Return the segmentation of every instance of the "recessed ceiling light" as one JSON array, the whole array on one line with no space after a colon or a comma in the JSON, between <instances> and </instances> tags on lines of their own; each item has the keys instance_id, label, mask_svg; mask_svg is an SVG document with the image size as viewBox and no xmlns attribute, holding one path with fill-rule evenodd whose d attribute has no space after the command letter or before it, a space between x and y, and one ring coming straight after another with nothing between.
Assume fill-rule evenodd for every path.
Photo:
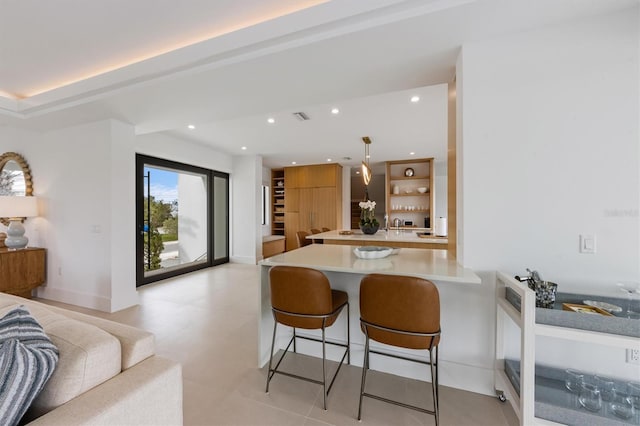
<instances>
[{"instance_id":1,"label":"recessed ceiling light","mask_svg":"<svg viewBox=\"0 0 640 426\"><path fill-rule=\"evenodd\" d=\"M298 163L296 161L292 161L291 163L292 165L296 165Z\"/></svg>"},{"instance_id":2,"label":"recessed ceiling light","mask_svg":"<svg viewBox=\"0 0 640 426\"><path fill-rule=\"evenodd\" d=\"M241 149L243 150L247 150L247 147L246 146L242 146Z\"/></svg>"},{"instance_id":3,"label":"recessed ceiling light","mask_svg":"<svg viewBox=\"0 0 640 426\"><path fill-rule=\"evenodd\" d=\"M409 155L413 156L414 154L415 156L415 152L410 152Z\"/></svg>"},{"instance_id":4,"label":"recessed ceiling light","mask_svg":"<svg viewBox=\"0 0 640 426\"><path fill-rule=\"evenodd\" d=\"M359 175L360 173L360 172L358 169L355 173Z\"/></svg>"},{"instance_id":5,"label":"recessed ceiling light","mask_svg":"<svg viewBox=\"0 0 640 426\"><path fill-rule=\"evenodd\" d=\"M335 115L339 114L339 112L340 112L338 108L332 108L331 113Z\"/></svg>"},{"instance_id":6,"label":"recessed ceiling light","mask_svg":"<svg viewBox=\"0 0 640 426\"><path fill-rule=\"evenodd\" d=\"M271 117L270 116L267 120L267 121L269 124L273 124L275 123L275 119Z\"/></svg>"},{"instance_id":7,"label":"recessed ceiling light","mask_svg":"<svg viewBox=\"0 0 640 426\"><path fill-rule=\"evenodd\" d=\"M195 125L190 124L189 126L188 124L188 128L192 130L195 129Z\"/></svg>"},{"instance_id":8,"label":"recessed ceiling light","mask_svg":"<svg viewBox=\"0 0 640 426\"><path fill-rule=\"evenodd\" d=\"M333 160L331 158L327 158L327 162L331 162Z\"/></svg>"},{"instance_id":9,"label":"recessed ceiling light","mask_svg":"<svg viewBox=\"0 0 640 426\"><path fill-rule=\"evenodd\" d=\"M410 100L412 103L416 103L420 101L420 97L416 95L412 96Z\"/></svg>"}]
</instances>

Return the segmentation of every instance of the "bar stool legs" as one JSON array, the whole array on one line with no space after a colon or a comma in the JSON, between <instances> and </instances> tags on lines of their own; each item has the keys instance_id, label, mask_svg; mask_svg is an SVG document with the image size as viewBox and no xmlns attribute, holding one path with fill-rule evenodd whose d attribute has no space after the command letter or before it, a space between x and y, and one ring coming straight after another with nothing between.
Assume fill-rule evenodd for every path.
<instances>
[{"instance_id":1,"label":"bar stool legs","mask_svg":"<svg viewBox=\"0 0 640 426\"><path fill-rule=\"evenodd\" d=\"M429 362L417 360L396 355L392 355L370 350L370 340L367 335L365 343L365 352L362 370L361 389L359 401L358 414L357 418L360 422L362 413L362 404L364 396L374 399L433 415L435 418L435 425L439 426L439 401L438 378L438 366L437 362L438 354L438 347L429 349L430 357ZM367 373L370 367L370 353L389 356L396 358L417 362L430 365L432 394L434 410L429 410L424 408L407 404L397 401L385 398L378 395L370 394L365 392Z\"/></svg>"},{"instance_id":2,"label":"bar stool legs","mask_svg":"<svg viewBox=\"0 0 640 426\"><path fill-rule=\"evenodd\" d=\"M269 392L270 381L276 373L322 385L323 387L323 409L327 410L327 397L346 358L349 365L350 363L350 320L349 305L347 301L346 305L347 319L347 343L345 344L326 340L326 329L323 319L322 334L322 338L320 339L296 334L295 328L293 328L293 335L274 367L273 366L273 356L278 322L275 318L275 311L274 314L274 324L272 340L265 392ZM278 370L280 365L292 344L293 344L293 351L296 352L296 339L303 339L320 342L322 343L322 379L321 381ZM327 388L326 363L326 344L331 344L337 346L345 347L345 351L331 380Z\"/></svg>"}]
</instances>

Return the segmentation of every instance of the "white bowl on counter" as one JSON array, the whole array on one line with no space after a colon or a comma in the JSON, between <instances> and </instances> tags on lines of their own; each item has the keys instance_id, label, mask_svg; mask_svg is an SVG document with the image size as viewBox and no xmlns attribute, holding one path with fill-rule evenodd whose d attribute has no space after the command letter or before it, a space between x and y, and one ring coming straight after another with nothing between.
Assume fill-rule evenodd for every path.
<instances>
[{"instance_id":1,"label":"white bowl on counter","mask_svg":"<svg viewBox=\"0 0 640 426\"><path fill-rule=\"evenodd\" d=\"M427 191L427 187L420 187L416 189L418 190L417 191L422 194L426 193Z\"/></svg>"},{"instance_id":2,"label":"white bowl on counter","mask_svg":"<svg viewBox=\"0 0 640 426\"><path fill-rule=\"evenodd\" d=\"M378 259L386 257L392 254L393 250L391 247L373 246L361 246L353 249L354 253L358 258L363 259Z\"/></svg>"}]
</instances>

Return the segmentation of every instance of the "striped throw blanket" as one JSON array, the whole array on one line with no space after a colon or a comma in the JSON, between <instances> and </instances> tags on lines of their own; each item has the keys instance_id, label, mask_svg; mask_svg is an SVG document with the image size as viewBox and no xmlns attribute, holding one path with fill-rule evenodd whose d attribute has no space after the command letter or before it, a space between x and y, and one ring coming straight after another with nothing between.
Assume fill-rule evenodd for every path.
<instances>
[{"instance_id":1,"label":"striped throw blanket","mask_svg":"<svg viewBox=\"0 0 640 426\"><path fill-rule=\"evenodd\" d=\"M0 319L0 425L17 425L20 420L53 373L57 364L59 355L57 347L53 344L40 325L23 305L12 310Z\"/></svg>"}]
</instances>

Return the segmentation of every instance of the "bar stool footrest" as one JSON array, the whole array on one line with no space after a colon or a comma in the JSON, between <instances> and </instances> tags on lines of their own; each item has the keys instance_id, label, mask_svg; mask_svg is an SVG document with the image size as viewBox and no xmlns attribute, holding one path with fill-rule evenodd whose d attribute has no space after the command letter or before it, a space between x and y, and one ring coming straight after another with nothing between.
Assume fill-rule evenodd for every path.
<instances>
[{"instance_id":1,"label":"bar stool footrest","mask_svg":"<svg viewBox=\"0 0 640 426\"><path fill-rule=\"evenodd\" d=\"M411 405L401 402L389 399L376 395L370 394L365 392L361 395L363 396L378 400L395 405L414 410L426 413L431 415L435 415L435 411L430 410L420 407Z\"/></svg>"}]
</instances>

